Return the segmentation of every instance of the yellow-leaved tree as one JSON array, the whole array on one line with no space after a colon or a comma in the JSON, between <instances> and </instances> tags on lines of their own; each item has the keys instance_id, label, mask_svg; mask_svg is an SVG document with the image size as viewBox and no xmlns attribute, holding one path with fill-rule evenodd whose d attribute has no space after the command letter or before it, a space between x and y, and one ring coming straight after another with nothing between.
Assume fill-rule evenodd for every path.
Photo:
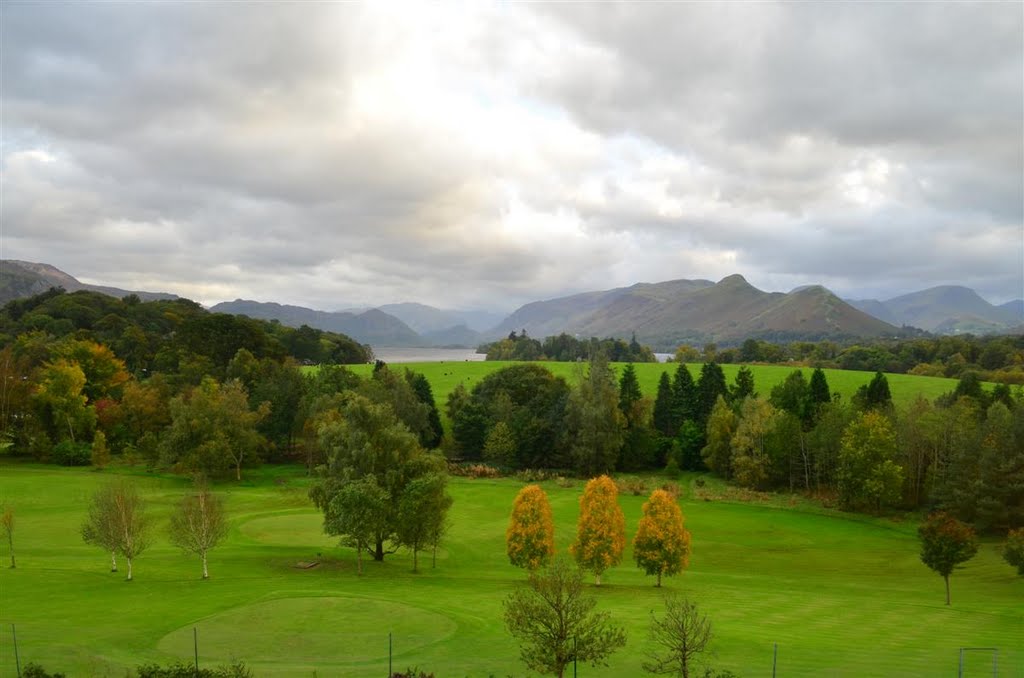
<instances>
[{"instance_id":1,"label":"yellow-leaved tree","mask_svg":"<svg viewBox=\"0 0 1024 678\"><path fill-rule=\"evenodd\" d=\"M660 587L662 575L670 576L681 572L688 566L691 540L690 533L685 529L683 514L676 500L666 490L656 489L642 507L642 515L634 542L634 558L638 566L648 575L657 575L657 582L656 586Z\"/></svg>"},{"instance_id":2,"label":"yellow-leaved tree","mask_svg":"<svg viewBox=\"0 0 1024 678\"><path fill-rule=\"evenodd\" d=\"M595 584L600 586L602 572L620 563L625 544L625 525L623 512L617 501L618 491L615 482L606 474L589 480L580 499L580 514L577 527L577 537L570 550L580 568L595 573Z\"/></svg>"},{"instance_id":3,"label":"yellow-leaved tree","mask_svg":"<svg viewBox=\"0 0 1024 678\"><path fill-rule=\"evenodd\" d=\"M528 485L519 492L514 502L509 525L506 534L507 555L512 564L532 572L547 565L554 553L554 527L551 509L546 493L537 485Z\"/></svg>"}]
</instances>

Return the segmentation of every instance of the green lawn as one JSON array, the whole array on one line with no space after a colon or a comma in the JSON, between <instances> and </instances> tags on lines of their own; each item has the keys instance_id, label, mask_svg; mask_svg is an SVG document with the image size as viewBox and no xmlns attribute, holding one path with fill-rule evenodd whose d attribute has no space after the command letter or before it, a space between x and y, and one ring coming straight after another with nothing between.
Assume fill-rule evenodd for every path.
<instances>
[{"instance_id":1,"label":"green lawn","mask_svg":"<svg viewBox=\"0 0 1024 678\"><path fill-rule=\"evenodd\" d=\"M240 658L265 676L383 676L387 669L388 633L393 634L395 669L416 666L443 676L526 675L513 640L502 630L501 601L525 576L506 562L503 539L512 500L521 485L513 480L453 480L453 530L434 570L425 557L422 574L411 574L411 556L400 552L357 576L354 552L336 547L320 531L320 518L305 497L307 482L298 468L268 467L249 472L241 484L220 484L233 523L228 542L210 555L211 580L200 581L200 563L171 547L162 533L169 508L188 486L183 478L137 474L158 527L152 547L135 562L135 582L109 572L109 558L81 541L78 533L89 495L111 472L57 468L0 461L0 497L15 507L17 570L0 569L0 676L16 675L10 625L16 625L21 662L35 661L73 676L125 676L125 669L146 661L192 660L193 628L198 630L200 663L207 666ZM822 510L796 499L779 498L763 503L737 503L695 495L690 475L684 479L682 505L693 540L692 565L684 575L666 580L666 587L696 599L715 623L714 664L743 676L770 675L773 645L777 643L779 676L955 676L959 646L998 646L1000 676L1024 676L1024 580L999 558L994 541L952 578L953 606L945 607L942 580L918 562L915 525ZM659 591L633 565L628 551L622 565L606 573L601 589L590 588L603 608L628 627L629 643L605 668L580 667L580 676L640 675L650 610L660 608ZM571 541L582 482L565 489L545 482L554 509L559 551ZM630 534L635 530L643 497L621 497ZM967 676L991 675L989 658L972 657ZM295 563L318 558L321 567L297 570Z\"/></svg>"},{"instance_id":2,"label":"green lawn","mask_svg":"<svg viewBox=\"0 0 1024 678\"><path fill-rule=\"evenodd\" d=\"M498 361L467 361L463 362L397 363L392 366L396 370L407 368L424 374L431 385L435 399L441 407L446 402L448 394L461 382L469 389L493 371L515 363ZM931 400L954 389L957 383L956 379L888 373L887 377L895 404L902 406L909 404L919 396ZM841 394L848 401L860 386L868 384L874 376L874 372L826 369L825 373L830 389ZM796 368L792 366L752 365L751 369L754 375L756 392L765 397ZM636 363L635 367L642 392L652 399L656 396L658 381L662 372L668 371L670 379L677 368L677 364L649 363ZM556 374L565 377L571 384L575 383L576 371L586 364L559 362L540 363ZM733 384L740 365L722 365L728 384ZM355 365L348 367L361 376L372 372L373 365ZM701 365L689 363L688 368L695 380L699 377ZM808 382L814 370L801 367ZM620 372L624 364L614 364Z\"/></svg>"}]
</instances>

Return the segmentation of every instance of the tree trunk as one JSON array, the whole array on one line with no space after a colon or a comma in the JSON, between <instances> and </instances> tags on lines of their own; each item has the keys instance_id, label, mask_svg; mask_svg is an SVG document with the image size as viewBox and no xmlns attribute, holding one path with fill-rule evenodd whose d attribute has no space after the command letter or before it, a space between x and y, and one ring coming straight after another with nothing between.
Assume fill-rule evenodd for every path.
<instances>
[{"instance_id":1,"label":"tree trunk","mask_svg":"<svg viewBox=\"0 0 1024 678\"><path fill-rule=\"evenodd\" d=\"M657 574L657 580L656 587L661 587L661 582L662 574L660 570Z\"/></svg>"},{"instance_id":2,"label":"tree trunk","mask_svg":"<svg viewBox=\"0 0 1024 678\"><path fill-rule=\"evenodd\" d=\"M600 587L601 583L601 574L599 573L595 573L595 585Z\"/></svg>"},{"instance_id":3,"label":"tree trunk","mask_svg":"<svg viewBox=\"0 0 1024 678\"><path fill-rule=\"evenodd\" d=\"M415 546L413 549L414 561L413 572L416 573L418 572L418 550Z\"/></svg>"},{"instance_id":4,"label":"tree trunk","mask_svg":"<svg viewBox=\"0 0 1024 678\"><path fill-rule=\"evenodd\" d=\"M128 568L127 573L127 581L132 581L133 577L132 576L132 562L131 558L127 558L127 564Z\"/></svg>"},{"instance_id":5,"label":"tree trunk","mask_svg":"<svg viewBox=\"0 0 1024 678\"><path fill-rule=\"evenodd\" d=\"M201 555L202 563L203 578L204 580L209 578L208 572L207 561L207 554L204 550Z\"/></svg>"},{"instance_id":6,"label":"tree trunk","mask_svg":"<svg viewBox=\"0 0 1024 678\"><path fill-rule=\"evenodd\" d=\"M16 563L14 550L13 545L13 535L10 531L8 534L9 548L11 562L10 569L16 569Z\"/></svg>"},{"instance_id":7,"label":"tree trunk","mask_svg":"<svg viewBox=\"0 0 1024 678\"><path fill-rule=\"evenodd\" d=\"M240 456L236 462L236 480L239 481L241 480L240 469L242 460Z\"/></svg>"},{"instance_id":8,"label":"tree trunk","mask_svg":"<svg viewBox=\"0 0 1024 678\"><path fill-rule=\"evenodd\" d=\"M116 559L116 552L112 550L111 555L111 572L116 572L118 571Z\"/></svg>"},{"instance_id":9,"label":"tree trunk","mask_svg":"<svg viewBox=\"0 0 1024 678\"><path fill-rule=\"evenodd\" d=\"M383 541L382 539L377 539L375 545L375 549L373 554L373 558L375 561L382 562L384 558Z\"/></svg>"},{"instance_id":10,"label":"tree trunk","mask_svg":"<svg viewBox=\"0 0 1024 678\"><path fill-rule=\"evenodd\" d=\"M950 605L950 596L949 577L948 575L944 576L946 592L946 606Z\"/></svg>"},{"instance_id":11,"label":"tree trunk","mask_svg":"<svg viewBox=\"0 0 1024 678\"><path fill-rule=\"evenodd\" d=\"M437 543L434 543L432 550L432 558L431 567L432 569L436 568Z\"/></svg>"},{"instance_id":12,"label":"tree trunk","mask_svg":"<svg viewBox=\"0 0 1024 678\"><path fill-rule=\"evenodd\" d=\"M362 559L363 545L358 543L357 550L357 572L360 577L363 571L362 563Z\"/></svg>"}]
</instances>

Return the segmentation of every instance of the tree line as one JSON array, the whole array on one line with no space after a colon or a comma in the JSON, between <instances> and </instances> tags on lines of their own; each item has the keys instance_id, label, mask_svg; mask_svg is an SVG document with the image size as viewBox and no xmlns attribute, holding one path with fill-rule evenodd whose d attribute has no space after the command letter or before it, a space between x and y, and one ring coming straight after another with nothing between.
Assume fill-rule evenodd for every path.
<instances>
[{"instance_id":1,"label":"tree line","mask_svg":"<svg viewBox=\"0 0 1024 678\"><path fill-rule=\"evenodd\" d=\"M595 337L588 339L580 339L564 333L547 337L542 341L529 337L524 329L520 333L510 332L507 338L478 347L478 352L486 354L486 360L503 361L540 361L573 362L587 360L598 353L602 353L613 362L657 362L657 358L649 347L639 344L634 334L630 342L614 338L599 339Z\"/></svg>"}]
</instances>

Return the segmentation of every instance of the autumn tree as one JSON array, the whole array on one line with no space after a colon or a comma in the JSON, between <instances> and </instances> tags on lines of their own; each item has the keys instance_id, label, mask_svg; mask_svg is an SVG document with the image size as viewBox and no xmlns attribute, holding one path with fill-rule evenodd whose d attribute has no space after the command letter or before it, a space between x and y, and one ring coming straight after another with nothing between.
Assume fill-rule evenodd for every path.
<instances>
[{"instance_id":1,"label":"autumn tree","mask_svg":"<svg viewBox=\"0 0 1024 678\"><path fill-rule=\"evenodd\" d=\"M13 542L13 538L15 523L14 509L7 505L0 516L0 527L8 543L11 564L10 565L11 570L16 568L16 562Z\"/></svg>"},{"instance_id":2,"label":"autumn tree","mask_svg":"<svg viewBox=\"0 0 1024 678\"><path fill-rule=\"evenodd\" d=\"M624 515L618 503L618 491L615 483L607 474L589 480L579 501L580 513L577 528L577 537L569 549L580 568L585 571L593 572L595 576L595 585L600 586L602 572L620 563L625 544L625 526Z\"/></svg>"},{"instance_id":3,"label":"autumn tree","mask_svg":"<svg viewBox=\"0 0 1024 678\"><path fill-rule=\"evenodd\" d=\"M608 613L594 611L597 600L584 594L581 573L560 559L545 571L531 572L528 585L516 590L507 597L503 604L506 629L520 642L520 657L529 669L540 673L562 677L570 664L577 661L588 662L595 666L605 665L605 659L626 643L626 631L610 622Z\"/></svg>"},{"instance_id":4,"label":"autumn tree","mask_svg":"<svg viewBox=\"0 0 1024 678\"><path fill-rule=\"evenodd\" d=\"M199 556L202 564L202 579L209 579L207 559L208 551L216 547L227 534L228 525L222 501L200 483L197 493L184 496L176 510L170 517L169 530L170 542L185 551Z\"/></svg>"},{"instance_id":5,"label":"autumn tree","mask_svg":"<svg viewBox=\"0 0 1024 678\"><path fill-rule=\"evenodd\" d=\"M688 566L691 540L689 531L685 529L683 515L677 502L666 490L656 489L642 507L642 514L633 543L635 562L646 574L658 576L656 586L660 587L663 574L669 576L680 573Z\"/></svg>"},{"instance_id":6,"label":"autumn tree","mask_svg":"<svg viewBox=\"0 0 1024 678\"><path fill-rule=\"evenodd\" d=\"M127 581L133 580L132 561L148 547L148 521L145 515L145 504L135 485L122 479L111 482L100 488L93 496L90 504L88 517L81 530L83 541L111 551L111 571L117 572L116 555L121 555L128 562Z\"/></svg>"},{"instance_id":7,"label":"autumn tree","mask_svg":"<svg viewBox=\"0 0 1024 678\"><path fill-rule=\"evenodd\" d=\"M702 614L695 603L675 595L666 595L664 600L665 604L665 615L660 618L651 613L650 638L659 648L648 653L650 661L643 663L643 670L655 674L671 674L688 678L695 658L706 649L713 636L711 623L706 614Z\"/></svg>"},{"instance_id":8,"label":"autumn tree","mask_svg":"<svg viewBox=\"0 0 1024 678\"><path fill-rule=\"evenodd\" d=\"M740 419L731 440L731 469L736 481L743 486L754 488L763 487L768 479L771 461L766 450L766 441L774 426L777 419L777 412L771 403L755 397L748 397L742 401Z\"/></svg>"},{"instance_id":9,"label":"autumn tree","mask_svg":"<svg viewBox=\"0 0 1024 678\"><path fill-rule=\"evenodd\" d=\"M554 553L554 529L551 509L546 493L537 485L528 485L521 490L515 498L509 524L506 533L506 544L509 560L514 566L527 569L532 572L547 565Z\"/></svg>"},{"instance_id":10,"label":"autumn tree","mask_svg":"<svg viewBox=\"0 0 1024 678\"><path fill-rule=\"evenodd\" d=\"M1016 568L1019 575L1024 576L1024 528L1012 530L1008 533L1007 540L1003 550L1003 556L1005 561ZM14 567L13 562L13 546L12 549L12 567Z\"/></svg>"},{"instance_id":11,"label":"autumn tree","mask_svg":"<svg viewBox=\"0 0 1024 678\"><path fill-rule=\"evenodd\" d=\"M921 543L921 561L944 578L946 591L946 604L950 606L950 596L949 577L956 567L974 557L978 549L978 542L972 528L944 512L937 512L930 515L919 528L918 532Z\"/></svg>"},{"instance_id":12,"label":"autumn tree","mask_svg":"<svg viewBox=\"0 0 1024 678\"><path fill-rule=\"evenodd\" d=\"M39 373L37 387L33 396L41 420L52 440L57 441L68 439L73 442L83 439L87 440L95 425L96 415L84 392L86 381L85 373L77 363L62 358L43 365Z\"/></svg>"}]
</instances>

